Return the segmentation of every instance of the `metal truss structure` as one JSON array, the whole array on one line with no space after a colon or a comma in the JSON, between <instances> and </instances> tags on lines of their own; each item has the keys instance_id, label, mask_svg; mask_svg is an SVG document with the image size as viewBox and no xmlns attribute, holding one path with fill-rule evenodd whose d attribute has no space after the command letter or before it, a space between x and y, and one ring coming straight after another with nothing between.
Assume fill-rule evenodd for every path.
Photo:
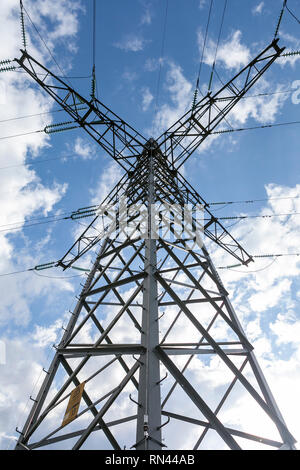
<instances>
[{"instance_id":1,"label":"metal truss structure","mask_svg":"<svg viewBox=\"0 0 300 470\"><path fill-rule=\"evenodd\" d=\"M206 237L245 265L252 261L251 257L210 212L208 205L177 170L212 132L283 51L275 40L218 92L204 97L168 130L157 139L146 139L96 99L87 100L24 51L21 58L15 61L72 117L68 128L81 127L126 170L124 175L99 208L97 215L71 248L57 264L66 270L88 252L96 257L50 366L20 436L16 449L73 448L122 449L125 444L138 450L159 450L167 448L205 449L212 448L246 449L256 446L263 448L293 449L295 441L287 428L230 301L203 241ZM73 388L83 386L81 405L74 419L65 424L62 419ZM182 225L182 215L186 207L201 208L202 221L187 211L188 224ZM111 207L116 208L115 225L110 212ZM122 212L121 205L125 199L127 207Z\"/></svg>"}]
</instances>

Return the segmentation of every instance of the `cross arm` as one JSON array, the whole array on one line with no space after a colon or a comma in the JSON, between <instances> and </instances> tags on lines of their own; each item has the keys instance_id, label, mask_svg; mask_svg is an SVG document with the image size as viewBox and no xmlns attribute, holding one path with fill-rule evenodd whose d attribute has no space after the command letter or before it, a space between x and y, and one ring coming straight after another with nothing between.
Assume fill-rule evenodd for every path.
<instances>
[{"instance_id":1,"label":"cross arm","mask_svg":"<svg viewBox=\"0 0 300 470\"><path fill-rule=\"evenodd\" d=\"M278 46L278 38L267 47L245 67L218 91L212 96L210 92L199 101L193 108L189 110L157 139L162 151L177 170L180 168L199 146L214 130L225 118L233 108L266 71L275 60L280 56L284 49Z\"/></svg>"},{"instance_id":2,"label":"cross arm","mask_svg":"<svg viewBox=\"0 0 300 470\"><path fill-rule=\"evenodd\" d=\"M57 76L31 56L25 51L21 51L22 55L20 59L14 59L24 71L34 79L36 83L42 87L70 116L76 127L82 127L105 151L127 171L133 169L135 160L139 156L146 141L144 137L132 127L97 99L92 100L88 100L82 96L67 83Z\"/></svg>"}]
</instances>

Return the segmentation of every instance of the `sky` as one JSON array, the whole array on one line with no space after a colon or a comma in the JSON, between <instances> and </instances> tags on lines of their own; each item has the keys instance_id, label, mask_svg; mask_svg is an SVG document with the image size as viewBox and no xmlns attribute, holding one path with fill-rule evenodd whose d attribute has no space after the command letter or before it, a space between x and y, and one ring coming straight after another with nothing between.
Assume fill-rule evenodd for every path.
<instances>
[{"instance_id":1,"label":"sky","mask_svg":"<svg viewBox=\"0 0 300 470\"><path fill-rule=\"evenodd\" d=\"M121 176L121 169L80 129L54 134L39 132L12 138L7 137L43 130L46 125L70 120L27 74L14 71L0 74L0 290L1 294L0 315L0 374L2 387L0 393L0 449L12 449L16 438L15 427L20 429L30 408L29 396L36 394L53 353L52 344L59 340L83 278L73 271L63 273L57 269L6 275L60 259L84 227L78 222L68 220L26 227L46 216L62 216L64 212L99 203ZM96 17L96 59L97 95L100 100L146 137L157 137L191 106L202 54L210 0L155 0L107 1L97 0ZM253 202L211 206L217 217L250 215L294 214L267 218L247 218L235 224L230 220L223 223L247 251L254 255L299 253L300 197L298 145L299 126L295 124L227 134L208 139L183 167L184 175L207 202L249 201ZM299 256L287 256L258 259L248 267L222 268L235 264L235 260L208 243L213 258L249 339L252 343L259 361L290 431L300 441L299 399L300 385L300 308ZM93 60L93 2L89 0L24 0L24 5L44 42L25 15L28 52L59 75L58 63L76 90L86 97L90 95ZM228 0L216 63L217 72L223 81L228 80L272 41L282 5L282 0ZM254 96L241 101L228 117L231 127L238 128L299 121L300 91L300 55L277 60L249 93ZM8 0L0 3L0 60L19 58L22 45L18 0ZM224 1L215 0L201 67L200 90L206 93L219 33ZM291 51L300 50L300 26L286 10L279 31L280 45ZM288 0L288 7L300 18L299 3L295 0ZM221 84L215 74L212 91L217 91ZM90 257L82 263L90 264Z\"/></svg>"}]
</instances>

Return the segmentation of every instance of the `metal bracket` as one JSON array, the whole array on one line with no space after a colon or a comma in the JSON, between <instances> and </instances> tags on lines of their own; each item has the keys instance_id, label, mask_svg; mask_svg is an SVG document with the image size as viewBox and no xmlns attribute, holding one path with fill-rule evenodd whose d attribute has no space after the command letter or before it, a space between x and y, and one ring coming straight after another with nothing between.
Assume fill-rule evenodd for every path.
<instances>
[{"instance_id":1,"label":"metal bracket","mask_svg":"<svg viewBox=\"0 0 300 470\"><path fill-rule=\"evenodd\" d=\"M165 377L163 377L160 381L156 382L157 385L164 381L168 376L168 372L167 371Z\"/></svg>"},{"instance_id":2,"label":"metal bracket","mask_svg":"<svg viewBox=\"0 0 300 470\"><path fill-rule=\"evenodd\" d=\"M142 365L143 365L145 364L141 361L139 360L141 359L136 358L135 355L132 355L133 359L135 360Z\"/></svg>"},{"instance_id":3,"label":"metal bracket","mask_svg":"<svg viewBox=\"0 0 300 470\"><path fill-rule=\"evenodd\" d=\"M162 428L167 425L170 421L171 418L168 416L168 418L166 422L161 425L162 426L157 427L157 431L158 430Z\"/></svg>"},{"instance_id":4,"label":"metal bracket","mask_svg":"<svg viewBox=\"0 0 300 470\"><path fill-rule=\"evenodd\" d=\"M155 321L157 322L164 316L166 312L163 312Z\"/></svg>"},{"instance_id":5,"label":"metal bracket","mask_svg":"<svg viewBox=\"0 0 300 470\"><path fill-rule=\"evenodd\" d=\"M166 445L151 437L152 436L149 436L145 437L141 440L132 446L131 447L130 449L135 448L141 444L146 440L150 440L156 443L162 447L167 447Z\"/></svg>"},{"instance_id":6,"label":"metal bracket","mask_svg":"<svg viewBox=\"0 0 300 470\"><path fill-rule=\"evenodd\" d=\"M131 394L129 394L129 399L134 403L140 408L143 406L132 398Z\"/></svg>"}]
</instances>

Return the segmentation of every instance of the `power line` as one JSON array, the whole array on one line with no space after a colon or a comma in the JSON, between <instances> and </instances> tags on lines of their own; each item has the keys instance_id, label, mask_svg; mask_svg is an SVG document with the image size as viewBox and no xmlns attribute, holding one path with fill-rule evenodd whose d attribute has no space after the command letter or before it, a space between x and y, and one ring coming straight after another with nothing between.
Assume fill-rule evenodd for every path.
<instances>
[{"instance_id":1,"label":"power line","mask_svg":"<svg viewBox=\"0 0 300 470\"><path fill-rule=\"evenodd\" d=\"M300 121L293 121L289 122L279 123L248 127L244 128L228 129L224 129L220 131L215 131L210 134L212 135L216 135L230 133L235 132L239 132L248 130L252 130L268 128L291 125L300 124ZM30 135L32 134L44 132L44 128L40 130L37 130L19 134L16 134L9 136L0 137L0 141L6 140L19 137ZM0 123L6 122L19 119L23 119L36 116L40 116L44 114L58 112L61 110L53 110L55 111L34 114L0 121ZM267 95L265 94L259 94L257 95L252 95L250 98L257 96ZM287 93L287 91L282 93ZM278 94L282 92L277 92ZM276 94L274 93L270 93L270 94Z\"/></svg>"},{"instance_id":2,"label":"power line","mask_svg":"<svg viewBox=\"0 0 300 470\"><path fill-rule=\"evenodd\" d=\"M70 212L66 212L67 215L63 216L48 216L37 218L30 219L24 223L18 222L0 225L0 233L4 232L15 231L21 229L25 229L41 225L52 223L59 221L68 220L75 220L90 217L95 217L97 214L96 209L100 206L91 206L91 209L84 210L80 209L76 211ZM266 219L276 217L291 216L295 216L300 215L300 213L296 212L291 212L291 213L259 215L232 216L222 217L215 218L217 220L242 220L252 218L262 218ZM11 227L11 225L18 225L15 227ZM26 223L28 222L34 222L32 223Z\"/></svg>"},{"instance_id":3,"label":"power line","mask_svg":"<svg viewBox=\"0 0 300 470\"><path fill-rule=\"evenodd\" d=\"M0 274L0 277L4 277L23 273L30 272L34 272L34 274L41 275L39 271L50 269L57 267L57 262L48 263L43 265L38 265L32 268L25 269L17 271L5 273ZM252 255L252 258L274 258L285 257L296 257L300 256L300 253L282 253L278 254L270 254L256 255ZM72 269L83 271L84 274L67 277L55 276L50 278L66 279L81 276L90 271L87 269L75 266L71 266ZM229 269L240 266L243 266L243 264L234 264L236 265L220 266L216 269ZM253 272L258 272L256 271L246 271L242 273ZM44 277L48 277L50 276L42 275Z\"/></svg>"},{"instance_id":4,"label":"power line","mask_svg":"<svg viewBox=\"0 0 300 470\"><path fill-rule=\"evenodd\" d=\"M169 0L166 0L166 4L164 20L163 29L162 40L160 56L159 61L159 69L157 82L156 91L155 105L154 112L154 117L156 117L157 112L158 108L159 96L160 83L161 79L162 63L164 56L165 46L166 32L167 24L168 12L169 4ZM154 127L154 123L153 121L153 125Z\"/></svg>"},{"instance_id":5,"label":"power line","mask_svg":"<svg viewBox=\"0 0 300 470\"><path fill-rule=\"evenodd\" d=\"M212 9L213 5L213 0L210 0L210 4L208 16L208 20L207 21L205 35L204 40L201 57L199 67L198 75L196 85L196 89L199 89L199 86L202 68L203 61L206 44L208 33L209 26L210 22Z\"/></svg>"},{"instance_id":6,"label":"power line","mask_svg":"<svg viewBox=\"0 0 300 470\"><path fill-rule=\"evenodd\" d=\"M280 94L284 94L291 93L295 91L295 89L290 89L288 90L273 92L260 93L253 95L246 95L240 98L243 99L255 98L257 97L270 96Z\"/></svg>"},{"instance_id":7,"label":"power line","mask_svg":"<svg viewBox=\"0 0 300 470\"><path fill-rule=\"evenodd\" d=\"M39 273L34 270L33 269L33 273L38 276L41 277L43 277L51 279L70 279L84 276L84 273L71 276L50 276L42 274Z\"/></svg>"},{"instance_id":8,"label":"power line","mask_svg":"<svg viewBox=\"0 0 300 470\"><path fill-rule=\"evenodd\" d=\"M218 267L218 269L228 269L228 270L244 274L248 274L253 273L260 272L265 270L272 266L277 260L276 256L268 265L263 267L264 268L259 268L255 270L240 271L240 270L233 269L230 267ZM242 266L241 264L237 266Z\"/></svg>"},{"instance_id":9,"label":"power line","mask_svg":"<svg viewBox=\"0 0 300 470\"><path fill-rule=\"evenodd\" d=\"M294 212L290 213L279 214L259 215L254 215L238 216L218 217L217 220L239 220L253 218L269 218L276 217L291 216L300 215L300 213Z\"/></svg>"},{"instance_id":10,"label":"power line","mask_svg":"<svg viewBox=\"0 0 300 470\"><path fill-rule=\"evenodd\" d=\"M295 14L291 11L287 5L286 4L286 8L287 10L290 14L298 23L299 25L300 23L300 21Z\"/></svg>"},{"instance_id":11,"label":"power line","mask_svg":"<svg viewBox=\"0 0 300 470\"><path fill-rule=\"evenodd\" d=\"M21 167L32 166L48 162L53 161L63 160L74 159L78 157L79 156L75 154L73 155L64 155L59 157L55 157L46 159L34 160L27 161L26 163L20 164L11 165L3 167L0 167L0 171L9 169L14 168Z\"/></svg>"},{"instance_id":12,"label":"power line","mask_svg":"<svg viewBox=\"0 0 300 470\"><path fill-rule=\"evenodd\" d=\"M73 212L74 211L69 211L67 212L66 212L59 214L59 216L54 216L56 215L50 216L34 217L26 220L25 222L21 221L19 221L13 222L8 224L0 225L0 228L4 227L8 227L12 225L16 225L25 223L33 221L39 221L49 219L57 218L60 216L72 214Z\"/></svg>"},{"instance_id":13,"label":"power line","mask_svg":"<svg viewBox=\"0 0 300 470\"><path fill-rule=\"evenodd\" d=\"M62 124L66 124L64 123L60 123L58 124L54 124L46 126L44 129L37 130L13 135L0 137L0 141L8 140L11 139L25 136L40 133L44 133L45 131L47 134L54 133L53 131L51 132L47 132L47 129L50 128L55 127ZM74 128L79 128L79 126L70 127L65 130L67 130L76 129ZM59 130L55 132L60 132L60 130ZM69 124L72 122L68 123Z\"/></svg>"},{"instance_id":14,"label":"power line","mask_svg":"<svg viewBox=\"0 0 300 470\"><path fill-rule=\"evenodd\" d=\"M36 131L32 131L24 133L12 135L8 136L0 137L0 141L8 140L11 139L19 137L21 137L38 133L45 132L42 130L34 130Z\"/></svg>"},{"instance_id":15,"label":"power line","mask_svg":"<svg viewBox=\"0 0 300 470\"><path fill-rule=\"evenodd\" d=\"M4 232L15 231L21 229L26 229L30 227L51 223L59 221L71 219L71 217L62 217L51 220L46 220L29 224L23 224L16 227L7 228L3 229L0 230L0 233ZM2 226L5 227L5 226L6 225Z\"/></svg>"},{"instance_id":16,"label":"power line","mask_svg":"<svg viewBox=\"0 0 300 470\"><path fill-rule=\"evenodd\" d=\"M293 196L289 197L275 197L258 199L246 200L231 201L217 202L212 202L208 203L209 206L216 205L229 205L233 204L250 203L260 202L276 200L282 200L295 199L299 199L300 197L300 196Z\"/></svg>"},{"instance_id":17,"label":"power line","mask_svg":"<svg viewBox=\"0 0 300 470\"><path fill-rule=\"evenodd\" d=\"M289 122L279 123L263 125L250 127L231 129L226 129L219 131L215 131L210 134L212 135L217 135L235 132L240 132L249 130L253 130L269 128L284 126L294 125L296 124L300 124L300 121L293 121Z\"/></svg>"},{"instance_id":18,"label":"power line","mask_svg":"<svg viewBox=\"0 0 300 470\"><path fill-rule=\"evenodd\" d=\"M56 75L57 78L66 79L88 79L92 77L92 74L85 76L72 76L60 75ZM20 69L16 70L12 70L13 72L18 73L27 74L27 72L22 70L18 70ZM43 76L44 78L45 74L43 73L39 73L35 72L35 75L39 76Z\"/></svg>"},{"instance_id":19,"label":"power line","mask_svg":"<svg viewBox=\"0 0 300 470\"><path fill-rule=\"evenodd\" d=\"M96 60L96 0L93 0L93 66L95 66Z\"/></svg>"},{"instance_id":20,"label":"power line","mask_svg":"<svg viewBox=\"0 0 300 470\"><path fill-rule=\"evenodd\" d=\"M229 0L225 0L224 5L221 22L218 38L216 48L213 65L212 68L209 84L208 89L209 92L211 89L216 62L219 45L224 22L225 14L227 6L227 1Z\"/></svg>"},{"instance_id":21,"label":"power line","mask_svg":"<svg viewBox=\"0 0 300 470\"><path fill-rule=\"evenodd\" d=\"M0 232L7 232L39 225L65 220L75 220L79 219L93 216L94 218L97 214L96 210L100 206L92 205L94 206L89 206L81 208L76 210L68 211L58 215L38 217L32 218L25 221L24 222L20 221L2 225L0 225ZM13 225L18 225L15 227L10 227ZM27 223L32 222L34 223Z\"/></svg>"},{"instance_id":22,"label":"power line","mask_svg":"<svg viewBox=\"0 0 300 470\"><path fill-rule=\"evenodd\" d=\"M248 273L257 272L266 269L272 265L277 259L281 257L285 257L296 256L296 257L300 256L300 253L282 253L278 254L270 254L256 255L252 255L252 258L260 259L267 258L274 258L271 263L267 266L261 269L259 269L252 271L246 270L248 271L237 271L235 272ZM244 265L240 263L238 264L231 265L225 266L220 266L216 268L218 269L228 269L233 270L232 268L243 266Z\"/></svg>"},{"instance_id":23,"label":"power line","mask_svg":"<svg viewBox=\"0 0 300 470\"><path fill-rule=\"evenodd\" d=\"M95 100L95 96L96 94L98 99L98 89L96 75L96 0L93 0L93 17L92 38L92 63L93 61L92 68L92 78L91 93L91 97L94 102Z\"/></svg>"},{"instance_id":24,"label":"power line","mask_svg":"<svg viewBox=\"0 0 300 470\"><path fill-rule=\"evenodd\" d=\"M51 215L40 217L35 217L22 221L17 221L6 224L0 225L0 232L5 231L18 230L16 229L30 227L36 225L71 219L76 220L80 218L85 218L93 216L96 216L100 204L95 204L95 205L83 207L76 210L71 210L63 212L57 215ZM247 200L227 201L213 202L207 203L207 207L219 205L226 206L236 204L246 204L276 200L291 200L300 199L300 196L289 196L287 197L277 197ZM271 214L262 215L264 214L255 215L249 214L250 215L218 217L217 220L240 220L250 218L265 218L300 215L298 212L289 212L291 213ZM17 225L19 226L10 228L13 225ZM28 222L33 222L33 224L28 224Z\"/></svg>"},{"instance_id":25,"label":"power line","mask_svg":"<svg viewBox=\"0 0 300 470\"><path fill-rule=\"evenodd\" d=\"M61 112L66 111L63 109L56 109L52 111L47 111L38 113L21 116L10 118L4 120L0 120L0 124L17 120L28 119L26 118L36 117L49 114ZM25 71L24 73L26 73Z\"/></svg>"}]
</instances>

